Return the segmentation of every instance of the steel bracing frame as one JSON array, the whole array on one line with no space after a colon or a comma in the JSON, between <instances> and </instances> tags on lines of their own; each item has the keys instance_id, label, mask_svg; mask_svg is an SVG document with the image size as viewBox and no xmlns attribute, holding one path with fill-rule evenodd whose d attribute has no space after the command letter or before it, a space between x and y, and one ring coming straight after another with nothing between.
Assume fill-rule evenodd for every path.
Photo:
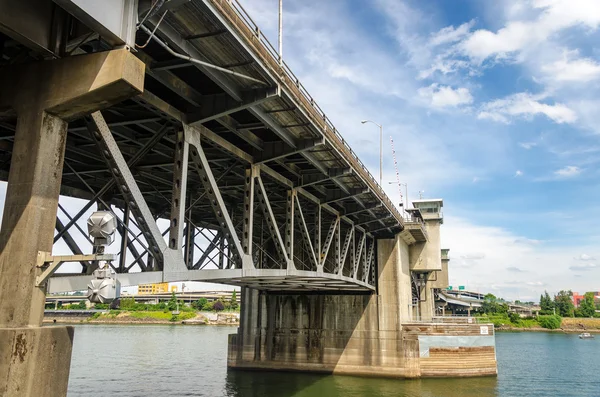
<instances>
[{"instance_id":1,"label":"steel bracing frame","mask_svg":"<svg viewBox=\"0 0 600 397\"><path fill-rule=\"evenodd\" d=\"M110 248L118 258L111 264L124 284L192 280L209 281L277 290L373 290L376 272L376 239L393 237L404 228L402 217L355 154L286 65L276 58L269 44L236 0L190 0L172 5L160 26L156 17L150 18L137 33L138 44L149 39L144 30L157 28L153 39L135 54L146 66L144 94L70 123L66 146L61 195L88 200L75 208L64 204L57 215L55 242L75 255L85 254L92 248L85 234L85 216L96 207L110 209L119 217L117 241ZM97 263L82 259L76 268L61 269L50 281L50 292L84 289ZM0 121L0 179L7 180L16 121L8 116ZM71 55L107 50L111 47L97 36L92 36ZM2 48L5 63L32 61L17 54L30 54L17 44ZM178 59L174 53L196 61Z\"/></svg>"},{"instance_id":2,"label":"steel bracing frame","mask_svg":"<svg viewBox=\"0 0 600 397\"><path fill-rule=\"evenodd\" d=\"M374 278L373 255L376 239L365 229L357 225L327 204L321 204L317 198L302 188L285 183L264 164L249 164L238 175L229 167L226 173L216 173L222 166L219 161L210 161L207 155L211 135L208 130L185 124L180 129L170 128L172 139L172 181L164 180L165 185L171 184L171 196L158 185L143 193L143 178L138 182L102 114L98 112L93 114L87 124L90 138L111 174L121 199L110 205L88 184L89 193L99 207L111 209L117 215L119 227L118 259L112 267L125 282L151 282L158 279L167 281L188 280L211 281L266 289L287 290L373 290ZM75 255L83 252L68 228L77 230L79 239L87 238L82 226L84 210L72 217L62 205L59 210L71 221L67 229L57 216L57 237L63 240ZM49 283L51 292L79 288L90 277L60 274ZM146 198L152 194L161 198L162 204L152 212ZM233 192L241 192L244 205L227 200ZM90 274L91 263L81 261L81 274ZM161 227L157 219L169 220ZM82 176L72 168L75 177ZM329 230L321 235L320 230ZM84 208L93 207L87 203ZM193 217L197 213L203 217Z\"/></svg>"}]
</instances>

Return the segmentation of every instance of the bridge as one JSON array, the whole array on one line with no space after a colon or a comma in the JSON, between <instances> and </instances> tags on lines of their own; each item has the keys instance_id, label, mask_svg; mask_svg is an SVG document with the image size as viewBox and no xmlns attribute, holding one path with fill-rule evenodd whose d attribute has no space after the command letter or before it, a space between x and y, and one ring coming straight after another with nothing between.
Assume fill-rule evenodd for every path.
<instances>
[{"instance_id":1,"label":"bridge","mask_svg":"<svg viewBox=\"0 0 600 397\"><path fill-rule=\"evenodd\" d=\"M84 215L97 208L117 215L117 237L110 268L122 285L195 280L242 286L241 330L230 339L229 367L279 368L410 377L428 376L426 351L419 353L419 340L429 347L435 326L404 334L402 323L434 317L434 290L447 286L447 261L439 245L442 199L414 201L412 210L402 215L345 140L237 0L113 0L100 4L92 0L37 0L26 3L7 0L0 9L0 178L8 182L0 239L0 354L11 354L0 361L0 391L7 396L40 395L40 390L53 390L58 397L66 393L73 330L69 327L40 328L46 294L86 289L99 265L99 259L112 259L100 250L90 252L91 240L85 231ZM464 325L445 334L473 338L477 346L493 351L493 333ZM87 200L79 212L58 204L59 195ZM458 375L495 374L495 356L485 370L464 367ZM54 243L67 245L73 257L52 256ZM37 362L56 370L41 376L33 370ZM311 339L309 329L336 336Z\"/></svg>"}]
</instances>

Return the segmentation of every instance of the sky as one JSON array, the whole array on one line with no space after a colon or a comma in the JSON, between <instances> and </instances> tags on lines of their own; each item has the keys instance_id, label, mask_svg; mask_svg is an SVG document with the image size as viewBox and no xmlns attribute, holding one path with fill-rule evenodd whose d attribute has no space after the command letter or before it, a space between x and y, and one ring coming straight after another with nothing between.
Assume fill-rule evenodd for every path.
<instances>
[{"instance_id":1,"label":"sky","mask_svg":"<svg viewBox=\"0 0 600 397\"><path fill-rule=\"evenodd\" d=\"M300 2L283 0L283 58L374 175L379 173L379 139L376 125L359 123L367 118L384 126L384 187L393 201L401 201L389 137L394 141L400 182L408 185L408 198L444 198L443 248L450 248L450 283L510 299L537 300L542 291L557 292L563 288L581 292L600 289L600 206L596 199L600 192L600 96L600 54L596 44L600 37L600 2L591 0L501 0L493 1L461 0L376 0L369 2L354 0L308 0ZM277 49L278 0L241 0L244 7Z\"/></svg>"},{"instance_id":2,"label":"sky","mask_svg":"<svg viewBox=\"0 0 600 397\"><path fill-rule=\"evenodd\" d=\"M368 2L353 0L283 0L283 58L373 174L379 174L379 137L376 125L359 123L366 118L384 125L383 186L393 201L401 201L389 137L393 138L400 182L408 185L408 198L444 198L442 246L450 249L450 284L511 299L536 300L545 289L553 294L564 288L580 292L600 289L600 205L596 199L600 193L600 96L600 53L595 45L600 37L600 2L593 0L452 0L375 0ZM278 0L240 0L246 10L277 49ZM0 183L0 198L6 187Z\"/></svg>"}]
</instances>

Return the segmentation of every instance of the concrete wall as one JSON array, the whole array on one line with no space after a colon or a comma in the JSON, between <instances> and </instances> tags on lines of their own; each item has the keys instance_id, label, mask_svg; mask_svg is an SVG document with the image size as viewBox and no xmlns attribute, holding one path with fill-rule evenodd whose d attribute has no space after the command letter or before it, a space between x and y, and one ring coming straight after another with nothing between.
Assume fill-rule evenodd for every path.
<instances>
[{"instance_id":1,"label":"concrete wall","mask_svg":"<svg viewBox=\"0 0 600 397\"><path fill-rule=\"evenodd\" d=\"M437 279L436 281L432 281L432 288L446 289L448 287L449 283L449 275L448 271L449 261L448 259L442 259L441 263L441 267L443 269L435 274L437 274Z\"/></svg>"},{"instance_id":2,"label":"concrete wall","mask_svg":"<svg viewBox=\"0 0 600 397\"><path fill-rule=\"evenodd\" d=\"M441 270L440 230L441 222L437 218L432 220L426 220L425 224L428 237L428 241L424 243L416 243L410 246L410 269L414 271L430 271Z\"/></svg>"}]
</instances>

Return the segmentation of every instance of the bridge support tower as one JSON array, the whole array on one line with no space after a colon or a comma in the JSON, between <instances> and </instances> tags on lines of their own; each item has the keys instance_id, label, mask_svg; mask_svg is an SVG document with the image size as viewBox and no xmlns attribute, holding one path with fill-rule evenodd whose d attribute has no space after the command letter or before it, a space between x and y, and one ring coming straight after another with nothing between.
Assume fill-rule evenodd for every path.
<instances>
[{"instance_id":1,"label":"bridge support tower","mask_svg":"<svg viewBox=\"0 0 600 397\"><path fill-rule=\"evenodd\" d=\"M466 318L459 323L456 319L436 318L434 314L434 288L438 279L431 274L442 269L442 259L439 245L440 203L429 202L436 213L412 228L412 235L425 240L420 242L414 238L403 232L390 239L378 239L376 244L377 256L376 291L360 293L338 292L290 292L262 291L246 288L242 290L242 309L240 325L237 333L229 336L228 367L238 369L290 370L368 376L409 378L443 376L472 376L497 375L493 324L480 325ZM423 230L430 235L426 239Z\"/></svg>"},{"instance_id":2,"label":"bridge support tower","mask_svg":"<svg viewBox=\"0 0 600 397\"><path fill-rule=\"evenodd\" d=\"M142 92L144 73L143 64L128 51L123 49L48 61L44 61L0 70L0 109L6 117L16 117L17 123L0 238L0 395L8 397L41 396L66 396L73 338L73 327L41 327L44 310L46 285L35 283L42 271L37 265L38 252L52 252L53 239L62 174L68 122Z\"/></svg>"}]
</instances>

